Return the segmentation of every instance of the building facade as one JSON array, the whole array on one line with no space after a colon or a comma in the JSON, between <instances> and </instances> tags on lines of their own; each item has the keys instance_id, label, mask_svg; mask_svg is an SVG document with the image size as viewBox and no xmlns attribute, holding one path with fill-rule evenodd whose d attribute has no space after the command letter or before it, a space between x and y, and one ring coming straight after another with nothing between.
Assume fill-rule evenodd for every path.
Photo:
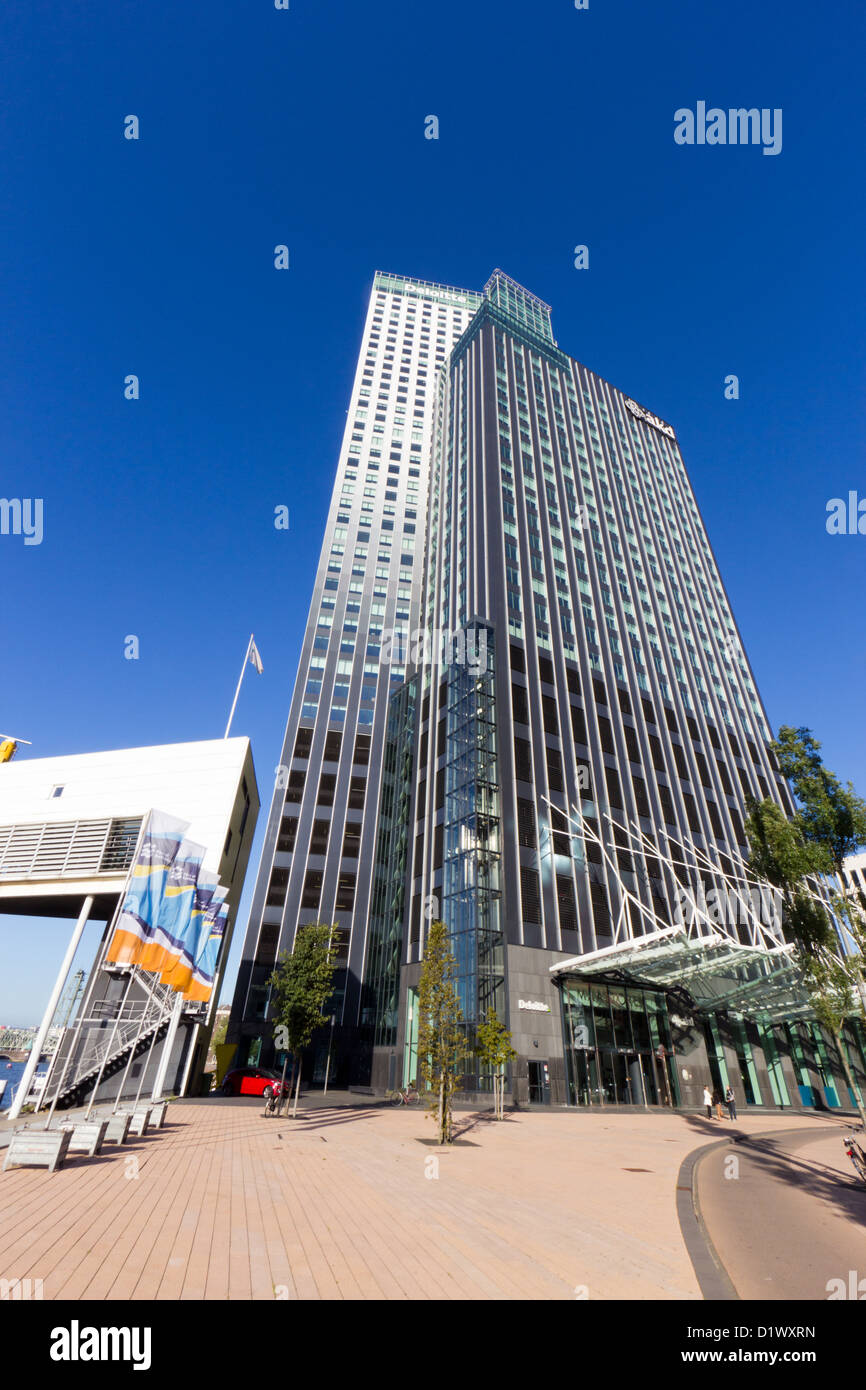
<instances>
[{"instance_id":1,"label":"building facade","mask_svg":"<svg viewBox=\"0 0 866 1390\"><path fill-rule=\"evenodd\" d=\"M135 971L130 985L128 967L105 966L103 956L127 882L143 823L153 808L189 822L188 837L204 848L203 867L217 875L226 892L228 917L210 1002L185 1008L168 1058L168 1080L171 1090L185 1085L195 1091L204 1066L259 810L259 797L249 739L237 737L40 758L21 757L0 766L0 913L25 918L38 951L39 918L71 918L76 933L88 919L106 924L74 1019L66 1018L45 1095L59 1094L62 1104L90 1096L91 1062L113 1031L118 1070L100 1083L99 1100L112 1098L123 1081L134 1096L145 1065L153 1081L168 1033L167 996L152 976ZM134 1038L144 1052L126 1068Z\"/></svg>"},{"instance_id":2,"label":"building facade","mask_svg":"<svg viewBox=\"0 0 866 1390\"><path fill-rule=\"evenodd\" d=\"M327 536L285 749L315 755L291 764L301 802L275 797L273 830L295 820L294 857L262 866L248 942L250 982L235 1025L249 1025L251 990L264 988L256 956L277 868L282 870L269 940L287 944L298 921L339 917L341 883L348 882L344 812L321 859L311 860L309 829L321 814L323 846L334 812L319 812L326 742L356 765L328 764L343 798L359 776L367 801L356 817L368 871L353 876L340 1017L359 1063L355 1079L380 1088L413 1079L417 1071L417 997L426 925L438 917L449 927L467 1036L465 1090L483 1094L491 1083L474 1058L472 1032L492 1005L510 1028L518 1055L512 1080L517 1099L566 1104L699 1104L705 1084L755 1104L845 1103L836 1062L796 989L775 904L753 899L743 871L745 798L772 798L788 812L793 805L770 748L771 732L671 425L562 351L553 338L549 306L498 270L450 321L453 345L424 391L425 424L416 463L426 545L416 549L403 607L384 595L382 638L374 656L360 587L361 628L380 703L371 705L372 733L359 758L357 713L337 740L333 719L303 703L303 683L331 561ZM376 281L367 330L396 316ZM340 658L336 637L322 646L325 675ZM853 1030L848 1055L862 1078L861 1038ZM339 526L339 476L329 526ZM349 420L357 412L365 342ZM356 654L352 681L363 686Z\"/></svg>"},{"instance_id":3,"label":"building facade","mask_svg":"<svg viewBox=\"0 0 866 1390\"><path fill-rule=\"evenodd\" d=\"M298 925L323 920L340 926L332 1074L341 1082L364 1080L357 1033L367 936L373 854L390 693L404 678L406 664L381 662L383 632L418 626L437 377L482 298L475 292L377 272L370 297L335 482L253 900L227 1041L238 1043L241 1062L269 1056L268 981L280 952L291 949ZM325 1046L319 1046L311 1063L318 1076L326 1067Z\"/></svg>"}]
</instances>

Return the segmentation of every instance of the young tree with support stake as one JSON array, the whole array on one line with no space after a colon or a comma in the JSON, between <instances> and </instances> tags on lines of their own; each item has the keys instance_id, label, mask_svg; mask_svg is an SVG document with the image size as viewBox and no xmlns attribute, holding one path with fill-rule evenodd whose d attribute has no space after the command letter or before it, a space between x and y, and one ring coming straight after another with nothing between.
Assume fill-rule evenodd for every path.
<instances>
[{"instance_id":1,"label":"young tree with support stake","mask_svg":"<svg viewBox=\"0 0 866 1390\"><path fill-rule=\"evenodd\" d=\"M476 1050L480 1061L488 1066L494 1073L494 1115L497 1120L504 1119L504 1094L506 1066L518 1056L512 1045L511 1034L497 1015L495 1009L489 1008L486 1017L479 1025L476 1034Z\"/></svg>"},{"instance_id":2,"label":"young tree with support stake","mask_svg":"<svg viewBox=\"0 0 866 1390\"><path fill-rule=\"evenodd\" d=\"M418 1033L418 1056L420 1073L431 1095L429 1110L436 1120L439 1144L451 1143L452 1133L452 1097L462 1081L462 1076L458 1070L465 1047L465 1037L461 1027L462 1015L455 985L456 963L449 946L448 929L441 920L431 923L426 942L418 995L419 1028Z\"/></svg>"},{"instance_id":3,"label":"young tree with support stake","mask_svg":"<svg viewBox=\"0 0 866 1390\"><path fill-rule=\"evenodd\" d=\"M274 1039L292 1056L296 1071L295 1090L292 1117L296 1116L300 1085L302 1052L309 1046L315 1030L329 1022L324 1008L332 993L336 953L335 938L337 927L327 924L310 924L298 928L292 953L283 952L270 980L273 991L273 1011ZM283 1087L288 1058L283 1069Z\"/></svg>"}]
</instances>

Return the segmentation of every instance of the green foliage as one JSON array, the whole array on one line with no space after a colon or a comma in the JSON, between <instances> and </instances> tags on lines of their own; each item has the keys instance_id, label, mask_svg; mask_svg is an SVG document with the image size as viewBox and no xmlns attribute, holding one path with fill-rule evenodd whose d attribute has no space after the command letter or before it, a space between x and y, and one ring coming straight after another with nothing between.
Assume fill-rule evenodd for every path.
<instances>
[{"instance_id":1,"label":"green foliage","mask_svg":"<svg viewBox=\"0 0 866 1390\"><path fill-rule=\"evenodd\" d=\"M781 893L787 933L805 955L813 957L820 949L832 947L834 936L829 916L807 891L806 878L826 872L829 866L820 847L808 842L797 820L788 820L777 804L769 799L760 801L747 796L745 828L750 847L748 870L754 877L769 883Z\"/></svg>"},{"instance_id":2,"label":"green foliage","mask_svg":"<svg viewBox=\"0 0 866 1390\"><path fill-rule=\"evenodd\" d=\"M211 1049L225 1042L229 1019L229 1015L225 1013L217 1022L212 1035L211 1044Z\"/></svg>"},{"instance_id":3,"label":"green foliage","mask_svg":"<svg viewBox=\"0 0 866 1390\"><path fill-rule=\"evenodd\" d=\"M336 953L335 939L337 928L328 924L310 924L298 928L292 953L283 952L270 980L273 991L273 1014L274 1036L279 1048L297 1055L308 1046L316 1029L328 1022L323 1010L332 992Z\"/></svg>"},{"instance_id":4,"label":"green foliage","mask_svg":"<svg viewBox=\"0 0 866 1390\"><path fill-rule=\"evenodd\" d=\"M799 809L797 819L806 840L822 849L835 872L840 872L844 859L866 843L866 802L858 796L849 781L844 787L835 774L825 767L820 753L821 745L808 728L781 726L777 740L772 745L782 773L792 784Z\"/></svg>"},{"instance_id":5,"label":"green foliage","mask_svg":"<svg viewBox=\"0 0 866 1390\"><path fill-rule=\"evenodd\" d=\"M844 891L830 895L827 907L818 898L816 877L840 874L844 859L866 841L866 804L856 794L850 783L844 788L836 776L823 766L818 742L807 728L782 727L773 748L783 774L793 785L799 811L790 821L773 801L747 798L746 830L751 850L748 867L752 874L779 889L783 897L786 933L794 943L796 957L816 1020L834 1039L851 1093L856 1094L843 1034L845 1020L862 1008L859 992L866 941L866 914L854 895ZM846 956L841 950L830 912L846 923L861 953ZM866 1111L861 1100L857 1105L866 1127Z\"/></svg>"},{"instance_id":6,"label":"green foliage","mask_svg":"<svg viewBox=\"0 0 866 1390\"><path fill-rule=\"evenodd\" d=\"M856 1012L856 1004L851 980L843 964L837 957L825 955L820 958L811 958L804 963L804 983L809 991L816 1017L832 1036L839 1039L846 1019Z\"/></svg>"},{"instance_id":7,"label":"green foliage","mask_svg":"<svg viewBox=\"0 0 866 1390\"><path fill-rule=\"evenodd\" d=\"M431 1094L429 1108L436 1117L440 1144L451 1141L451 1115L453 1095L463 1081L459 1066L465 1043L460 1005L455 985L456 963L450 949L447 927L442 921L431 923L426 942L418 993L419 1028L418 1033L418 1053L420 1074Z\"/></svg>"},{"instance_id":8,"label":"green foliage","mask_svg":"<svg viewBox=\"0 0 866 1390\"><path fill-rule=\"evenodd\" d=\"M476 1031L476 1049L479 1059L492 1070L498 1072L505 1068L510 1061L518 1055L511 1042L511 1035L504 1022L499 1019L494 1009L490 1007L484 1021L479 1024Z\"/></svg>"},{"instance_id":9,"label":"green foliage","mask_svg":"<svg viewBox=\"0 0 866 1390\"><path fill-rule=\"evenodd\" d=\"M484 1020L478 1026L476 1032L476 1049L479 1059L494 1072L494 1094L496 1119L502 1119L504 1112L505 1067L518 1055L512 1044L511 1035L504 1023L498 1017L494 1008L490 1008Z\"/></svg>"}]
</instances>

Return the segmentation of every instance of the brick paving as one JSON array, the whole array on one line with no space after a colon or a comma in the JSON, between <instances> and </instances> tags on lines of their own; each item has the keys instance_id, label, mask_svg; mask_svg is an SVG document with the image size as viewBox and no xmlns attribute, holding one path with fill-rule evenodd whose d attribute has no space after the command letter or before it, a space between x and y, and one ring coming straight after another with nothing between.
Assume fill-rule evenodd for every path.
<instances>
[{"instance_id":1,"label":"brick paving","mask_svg":"<svg viewBox=\"0 0 866 1390\"><path fill-rule=\"evenodd\" d=\"M687 1153L733 1127L685 1114L520 1112L499 1123L467 1111L456 1115L457 1143L443 1151L433 1141L433 1125L423 1111L364 1105L330 1107L318 1102L300 1110L297 1119L263 1119L260 1102L208 1100L170 1105L166 1128L93 1159L73 1158L58 1173L14 1168L0 1175L0 1279L42 1279L45 1298L116 1300L433 1299L699 1299L701 1295L676 1220L676 1188L679 1166ZM743 1117L738 1128L746 1133L826 1125L819 1117L755 1114Z\"/></svg>"}]
</instances>

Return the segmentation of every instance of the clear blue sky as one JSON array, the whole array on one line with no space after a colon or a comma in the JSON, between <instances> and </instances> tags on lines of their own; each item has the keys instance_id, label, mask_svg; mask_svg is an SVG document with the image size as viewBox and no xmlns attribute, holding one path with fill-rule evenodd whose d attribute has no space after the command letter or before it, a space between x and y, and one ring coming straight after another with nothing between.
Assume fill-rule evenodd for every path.
<instances>
[{"instance_id":1,"label":"clear blue sky","mask_svg":"<svg viewBox=\"0 0 866 1390\"><path fill-rule=\"evenodd\" d=\"M827 536L826 500L866 488L863 442L863 6L849 0L825 10L803 0L736 0L712 7L689 0L592 0L586 12L566 0L402 3L294 0L286 13L267 0L6 0L0 18L0 438L3 496L44 498L46 532L41 547L0 536L3 624L0 726L33 741L32 756L220 736L248 635L255 628L266 674L249 673L234 731L251 735L265 806L279 752L372 274L376 267L479 289L496 264L550 302L560 345L674 424L772 722L811 725L831 766L866 791L863 721L865 536ZM38 1018L68 929L0 922L0 1022ZM783 152L771 158L755 147L676 146L673 111L697 104L783 108ZM291 270L273 269L275 244L289 244ZM140 661L123 660L123 637L140 636ZM291 508L288 534L272 528L276 504ZM141 400L123 399L126 374L140 375ZM575 244L590 246L590 270L573 269ZM140 117L140 141L123 139L123 118ZM740 400L723 399L726 374L740 376ZM439 115L440 140L423 139L426 115ZM239 957L251 872L229 973Z\"/></svg>"}]
</instances>

